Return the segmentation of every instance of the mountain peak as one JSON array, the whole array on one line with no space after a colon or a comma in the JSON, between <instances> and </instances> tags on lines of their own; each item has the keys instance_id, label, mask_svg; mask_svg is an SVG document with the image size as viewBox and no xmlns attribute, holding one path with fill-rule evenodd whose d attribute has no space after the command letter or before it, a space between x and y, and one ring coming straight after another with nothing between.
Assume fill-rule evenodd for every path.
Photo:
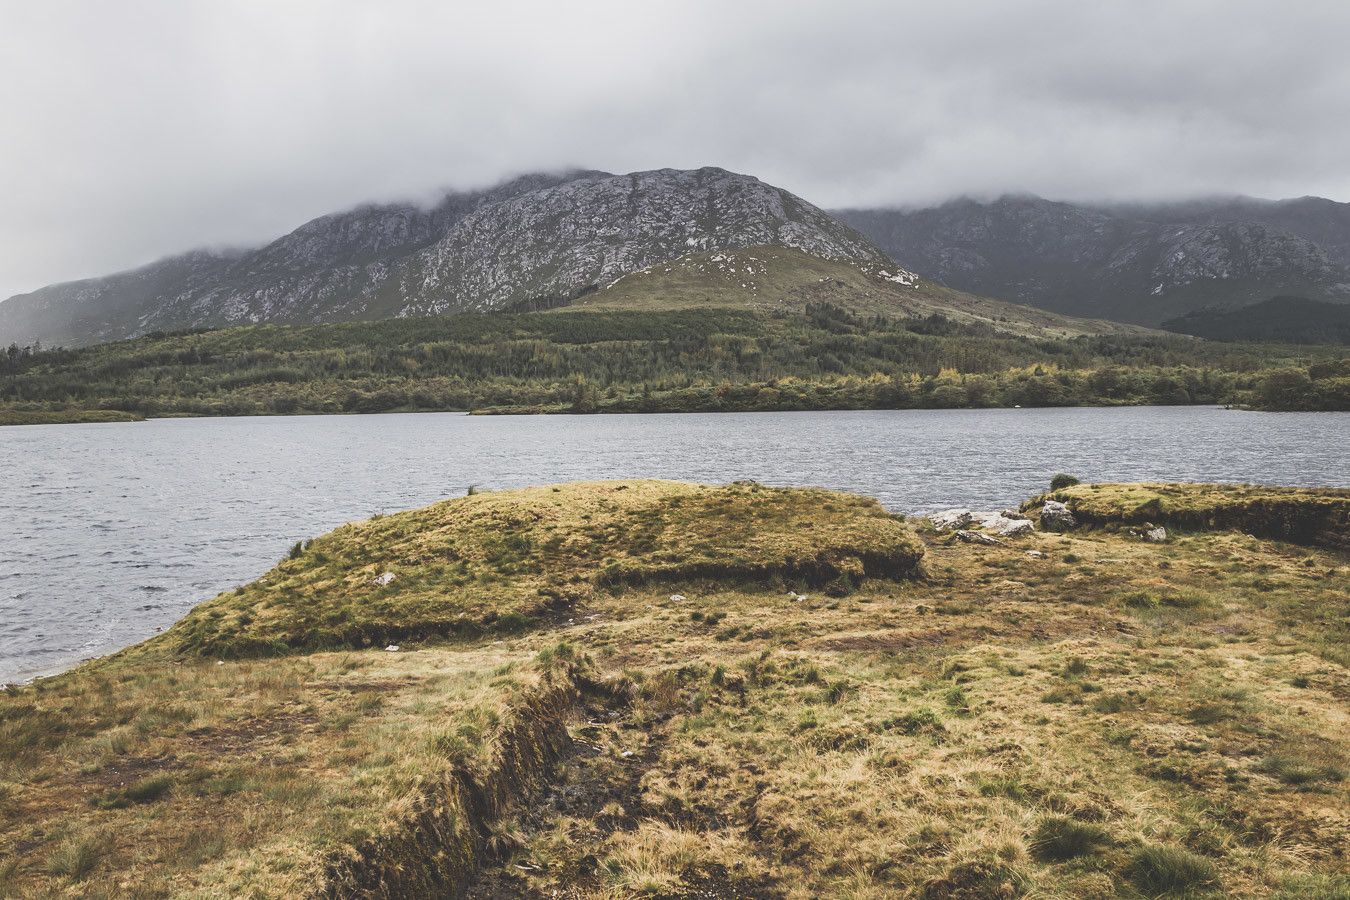
<instances>
[{"instance_id":1,"label":"mountain peak","mask_svg":"<svg viewBox=\"0 0 1350 900\"><path fill-rule=\"evenodd\" d=\"M226 257L183 254L130 273L47 288L0 303L0 340L76 344L127 337L151 331L272 321L303 323L503 309L532 304L545 306L603 286L626 274L696 251L730 250L762 245L789 247L825 258L887 266L887 256L856 232L795 195L753 177L709 166L691 170L665 168L619 175L586 169L521 174L479 191L449 191L430 208L408 203L369 204L315 218L260 248Z\"/></svg>"}]
</instances>

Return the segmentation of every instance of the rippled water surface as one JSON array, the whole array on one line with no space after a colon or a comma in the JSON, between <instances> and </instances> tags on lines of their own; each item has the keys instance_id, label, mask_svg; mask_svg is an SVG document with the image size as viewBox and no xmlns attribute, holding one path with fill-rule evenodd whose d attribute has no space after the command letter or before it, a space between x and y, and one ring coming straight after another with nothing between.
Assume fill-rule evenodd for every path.
<instances>
[{"instance_id":1,"label":"rippled water surface","mask_svg":"<svg viewBox=\"0 0 1350 900\"><path fill-rule=\"evenodd\" d=\"M462 494L469 484L495 488L579 479L657 477L716 482L747 478L778 485L819 485L874 495L895 511L915 513L951 506L996 507L1015 503L1042 489L1053 472L1068 471L1086 480L1195 480L1350 486L1350 414L1260 414L1201 408L855 412L553 417L471 417L457 414L158 420L143 423L0 428L0 682L44 673L140 640L179 618L191 605L263 573L295 542L351 520Z\"/></svg>"}]
</instances>

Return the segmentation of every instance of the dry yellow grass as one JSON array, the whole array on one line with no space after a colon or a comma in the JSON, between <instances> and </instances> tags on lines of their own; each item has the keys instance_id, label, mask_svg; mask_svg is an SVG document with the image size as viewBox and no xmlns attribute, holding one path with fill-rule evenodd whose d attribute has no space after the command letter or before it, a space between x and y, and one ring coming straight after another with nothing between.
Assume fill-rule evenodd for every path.
<instances>
[{"instance_id":1,"label":"dry yellow grass","mask_svg":"<svg viewBox=\"0 0 1350 900\"><path fill-rule=\"evenodd\" d=\"M713 487L679 483L633 480L576 484L470 496L346 526L294 550L292 556L258 581L197 607L158 642L174 649L218 656L260 655L306 649L381 646L393 642L516 631L589 601L596 590L615 585L705 577L738 580L788 576L819 584L856 581L867 574L914 575L922 549L910 531L870 499L822 491L773 489L750 483Z\"/></svg>"},{"instance_id":2,"label":"dry yellow grass","mask_svg":"<svg viewBox=\"0 0 1350 900\"><path fill-rule=\"evenodd\" d=\"M699 252L628 275L600 291L581 296L567 310L664 310L703 307L734 307L767 311L800 310L810 303L828 303L860 313L921 318L937 314L961 323L985 325L1003 333L1039 337L1067 337L1098 334L1149 334L1151 329L1102 320L1078 318L954 290L921 278L896 281L896 269L867 271L850 262L824 259L787 247L761 246L737 250Z\"/></svg>"},{"instance_id":3,"label":"dry yellow grass","mask_svg":"<svg viewBox=\"0 0 1350 900\"><path fill-rule=\"evenodd\" d=\"M1350 489L1270 487L1240 484L1158 484L1154 483L1124 484L1076 484L1027 501L1027 508L1037 508L1046 498L1064 502L1084 524L1112 526L1154 524L1190 530L1207 529L1237 529L1264 537L1310 544L1320 544L1341 550L1350 550Z\"/></svg>"},{"instance_id":4,"label":"dry yellow grass","mask_svg":"<svg viewBox=\"0 0 1350 900\"><path fill-rule=\"evenodd\" d=\"M0 846L0 889L20 896L187 895L403 894L461 861L474 872L468 896L1067 897L1221 893L1232 896L1340 897L1349 889L1347 807L1350 567L1343 554L1225 532L1182 534L1163 546L1103 530L1021 538L982 548L923 532L925 580L866 577L820 590L818 572L786 566L747 578L701 567L650 578L594 578L577 606L525 624L523 633L428 641L391 654L376 648L216 663L166 637L137 650L0 697ZM679 498L671 529L641 553L627 547L615 560L646 559L736 528L715 498L684 485L570 487L569 527L600 529L585 540L624 547L610 503L665 509L658 497ZM848 558L846 534L873 548L881 527L885 546L912 546L905 527L858 499L808 492L799 504L774 492L776 525L741 529L791 543L829 518L835 558ZM420 546L433 539L378 522L338 532L372 546ZM513 492L460 499L515 516L541 495ZM477 820L482 834L465 844L453 816ZM463 771L483 798L456 795ZM572 683L607 686L600 694L556 689ZM741 550L765 545L741 534Z\"/></svg>"}]
</instances>

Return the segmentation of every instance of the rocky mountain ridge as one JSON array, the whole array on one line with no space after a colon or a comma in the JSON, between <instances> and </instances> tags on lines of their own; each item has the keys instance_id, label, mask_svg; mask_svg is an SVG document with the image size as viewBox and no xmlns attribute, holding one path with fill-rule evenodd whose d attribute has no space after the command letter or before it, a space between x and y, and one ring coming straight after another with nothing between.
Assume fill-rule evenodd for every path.
<instances>
[{"instance_id":1,"label":"rocky mountain ridge","mask_svg":"<svg viewBox=\"0 0 1350 900\"><path fill-rule=\"evenodd\" d=\"M76 345L123 338L154 331L266 322L307 323L504 309L564 302L643 268L693 252L777 244L826 258L894 268L886 256L864 238L801 198L751 177L712 167L695 170L665 169L621 175L590 171L527 175L483 191L450 193L431 209L405 204L374 205L321 217L258 249L227 254L193 251L127 273L50 286L0 303L0 341Z\"/></svg>"},{"instance_id":2,"label":"rocky mountain ridge","mask_svg":"<svg viewBox=\"0 0 1350 900\"><path fill-rule=\"evenodd\" d=\"M1314 198L1275 202L1242 199L1151 205L1091 206L1009 195L986 203L965 198L925 209L860 209L836 211L836 216L872 239L897 261L924 276L957 289L1070 314L1152 325L1204 307L1240 307L1284 293L1334 301L1350 301L1350 205Z\"/></svg>"}]
</instances>

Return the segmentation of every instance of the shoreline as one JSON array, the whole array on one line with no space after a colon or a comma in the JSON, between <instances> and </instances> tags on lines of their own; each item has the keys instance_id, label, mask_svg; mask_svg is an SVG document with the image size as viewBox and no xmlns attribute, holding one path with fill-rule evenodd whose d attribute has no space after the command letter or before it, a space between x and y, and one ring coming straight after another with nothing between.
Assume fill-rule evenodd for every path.
<instances>
[{"instance_id":1,"label":"shoreline","mask_svg":"<svg viewBox=\"0 0 1350 900\"><path fill-rule=\"evenodd\" d=\"M188 413L160 415L145 415L102 410L85 410L54 412L11 412L0 409L0 428L41 425L114 424L183 419L303 418L333 416L350 417L372 417L386 415L449 414L483 417L531 417L620 415L624 416L764 413L825 412L911 412L1084 409L1216 409L1245 413L1299 413L1344 414L1350 410L1267 409L1211 402L1186 404L1110 403L1037 406L1031 405L999 406L910 406L904 407L835 405L734 409L720 407L649 409L605 408L578 410L565 406L495 407L472 409L440 409L418 408L390 409L367 412L342 410L302 411L285 413L267 412L213 415ZM13 421L24 416L33 416L33 421Z\"/></svg>"},{"instance_id":2,"label":"shoreline","mask_svg":"<svg viewBox=\"0 0 1350 900\"><path fill-rule=\"evenodd\" d=\"M192 606L178 619L161 626L154 626L150 633L131 643L109 647L103 652L20 677L16 680L0 680L0 692L22 688L42 680L59 677L75 670L86 664L111 657L145 642L170 629L202 604L209 602L211 598L207 597ZM1303 493L1350 494L1350 483L1343 485L1290 485L1270 486L1244 482L1167 482L1171 486L1186 489L1217 488L1223 490L1271 490L1284 493ZM943 503L928 511L891 514L912 523L933 523L936 517L955 511L970 511L959 504ZM1015 509L1020 505L1024 509L1045 497L1057 496L1054 491L1022 501L1010 500L1003 504L994 504L988 512L972 511L976 523L983 517L996 516L995 508ZM397 515L415 512L416 508L394 511L383 515ZM783 490L811 490L807 487L788 487ZM486 489L478 493L498 493L496 489ZM673 483L693 484L697 482L682 481ZM523 490L520 488L509 488L504 490ZM870 499L871 495L859 494ZM352 414L357 415L380 415L376 414Z\"/></svg>"}]
</instances>

